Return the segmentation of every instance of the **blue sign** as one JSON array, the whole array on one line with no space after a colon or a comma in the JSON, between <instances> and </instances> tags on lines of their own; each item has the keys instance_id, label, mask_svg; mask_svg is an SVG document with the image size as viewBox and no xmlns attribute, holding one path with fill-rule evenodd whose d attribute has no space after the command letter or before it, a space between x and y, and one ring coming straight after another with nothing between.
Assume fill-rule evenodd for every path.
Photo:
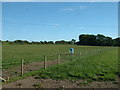
<instances>
[{"instance_id":1,"label":"blue sign","mask_svg":"<svg viewBox=\"0 0 120 90\"><path fill-rule=\"evenodd\" d=\"M69 52L71 53L69 54L74 54L74 48L70 48Z\"/></svg>"}]
</instances>

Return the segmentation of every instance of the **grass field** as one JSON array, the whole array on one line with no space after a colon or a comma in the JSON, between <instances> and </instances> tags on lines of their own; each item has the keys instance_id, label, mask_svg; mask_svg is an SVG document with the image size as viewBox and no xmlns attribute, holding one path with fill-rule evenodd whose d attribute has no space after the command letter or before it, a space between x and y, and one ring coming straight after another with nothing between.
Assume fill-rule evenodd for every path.
<instances>
[{"instance_id":1,"label":"grass field","mask_svg":"<svg viewBox=\"0 0 120 90\"><path fill-rule=\"evenodd\" d=\"M68 54L69 52L69 48L75 48L75 54L80 54L80 51L82 55L84 55L86 51L90 54L94 53L90 51L94 51L100 49L105 49L105 46L104 48L102 47L89 46L85 46L69 45L3 45L2 50L2 64L3 68L8 68L16 65L20 65L20 62L23 57L25 59L25 63L28 63L36 61L43 61L44 59L44 55L46 55L49 57L46 59L51 60L55 60L57 59L59 54ZM66 56L62 57L62 59L66 59L65 58L69 59L69 57L64 57Z\"/></svg>"},{"instance_id":2,"label":"grass field","mask_svg":"<svg viewBox=\"0 0 120 90\"><path fill-rule=\"evenodd\" d=\"M34 72L34 71L24 75L28 76L30 75L34 75L38 78L42 78L47 79L45 78L58 79L63 79L77 80L82 79L87 81L81 83L86 84L92 81L116 81L118 75L120 75L120 71L118 71L118 65L120 65L118 61L118 47L108 47L90 46L86 46L68 45L3 45L3 51L2 56L3 54L3 60L2 65L3 63L3 68L9 68L18 65L20 65L21 58L23 58L25 59L25 63L29 63L39 61L43 61L44 59L44 55L46 55L48 56L47 60L57 60L59 54L67 54L69 53L69 49L71 48L75 48L75 54L77 54L77 56L74 56L74 58L68 55L62 55L61 58L62 59L68 60L71 62L66 62L62 63L59 65L52 66L47 68L46 70L42 69ZM102 50L101 52L99 51Z\"/></svg>"},{"instance_id":3,"label":"grass field","mask_svg":"<svg viewBox=\"0 0 120 90\"><path fill-rule=\"evenodd\" d=\"M46 70L41 71L37 76L39 78L43 78L47 79L45 78L58 79L75 79L73 80L85 79L86 81L82 83L85 84L86 84L92 81L116 81L117 76L119 72L118 71L118 54L117 49L111 49L113 50L109 50L104 52L100 54L94 55L96 56L92 56L85 58L84 58L80 60L79 58L75 58L75 60L73 62L65 63L59 66L54 66L50 68L49 68Z\"/></svg>"}]
</instances>

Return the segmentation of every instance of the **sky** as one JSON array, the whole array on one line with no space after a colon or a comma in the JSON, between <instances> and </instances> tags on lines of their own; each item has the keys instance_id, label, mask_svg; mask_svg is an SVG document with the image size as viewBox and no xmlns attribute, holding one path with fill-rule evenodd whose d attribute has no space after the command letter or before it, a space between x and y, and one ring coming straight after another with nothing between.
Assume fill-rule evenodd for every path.
<instances>
[{"instance_id":1,"label":"sky","mask_svg":"<svg viewBox=\"0 0 120 90\"><path fill-rule=\"evenodd\" d=\"M3 2L119 2L119 0L0 0Z\"/></svg>"},{"instance_id":2,"label":"sky","mask_svg":"<svg viewBox=\"0 0 120 90\"><path fill-rule=\"evenodd\" d=\"M82 34L95 34L93 35L101 34L112 37L113 38L117 38L118 36L118 3L116 2L5 2L3 3L2 4L2 40L9 40L11 41L18 40L39 41L53 41L64 40L69 41L72 39L79 40L79 35Z\"/></svg>"}]
</instances>

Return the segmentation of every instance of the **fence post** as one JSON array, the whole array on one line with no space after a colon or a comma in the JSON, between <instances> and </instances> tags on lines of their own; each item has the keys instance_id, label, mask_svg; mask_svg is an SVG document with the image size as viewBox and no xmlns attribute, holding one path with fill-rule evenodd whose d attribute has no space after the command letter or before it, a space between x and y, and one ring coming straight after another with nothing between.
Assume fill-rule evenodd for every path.
<instances>
[{"instance_id":1,"label":"fence post","mask_svg":"<svg viewBox=\"0 0 120 90\"><path fill-rule=\"evenodd\" d=\"M7 80L8 82L10 80L8 75Z\"/></svg>"},{"instance_id":2,"label":"fence post","mask_svg":"<svg viewBox=\"0 0 120 90\"><path fill-rule=\"evenodd\" d=\"M21 59L21 76L23 76L23 69L24 63L24 59Z\"/></svg>"},{"instance_id":3,"label":"fence post","mask_svg":"<svg viewBox=\"0 0 120 90\"><path fill-rule=\"evenodd\" d=\"M47 56L44 56L44 69L46 69L46 64Z\"/></svg>"},{"instance_id":4,"label":"fence post","mask_svg":"<svg viewBox=\"0 0 120 90\"><path fill-rule=\"evenodd\" d=\"M61 54L59 54L58 57L58 66L60 64Z\"/></svg>"}]
</instances>

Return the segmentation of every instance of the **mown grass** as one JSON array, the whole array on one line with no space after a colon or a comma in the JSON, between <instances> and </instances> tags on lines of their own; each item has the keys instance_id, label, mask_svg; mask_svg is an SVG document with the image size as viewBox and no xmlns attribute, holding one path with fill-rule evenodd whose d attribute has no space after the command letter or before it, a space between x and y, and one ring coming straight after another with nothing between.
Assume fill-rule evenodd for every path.
<instances>
[{"instance_id":1,"label":"mown grass","mask_svg":"<svg viewBox=\"0 0 120 90\"><path fill-rule=\"evenodd\" d=\"M75 54L79 54L81 52L83 54L87 51L91 53L90 51L99 49L103 49L103 47L88 46L84 46L70 45L3 45L2 48L3 52L2 50L2 64L3 68L7 68L12 67L18 65L20 65L22 57L23 59L24 57L25 63L30 63L36 61L43 61L44 59L44 55L45 55L49 56L47 58L47 60L57 60L59 54L64 54L69 53L69 49L71 48L75 48ZM61 57L62 59L66 59L66 57ZM68 57L67 59L69 59Z\"/></svg>"}]
</instances>

